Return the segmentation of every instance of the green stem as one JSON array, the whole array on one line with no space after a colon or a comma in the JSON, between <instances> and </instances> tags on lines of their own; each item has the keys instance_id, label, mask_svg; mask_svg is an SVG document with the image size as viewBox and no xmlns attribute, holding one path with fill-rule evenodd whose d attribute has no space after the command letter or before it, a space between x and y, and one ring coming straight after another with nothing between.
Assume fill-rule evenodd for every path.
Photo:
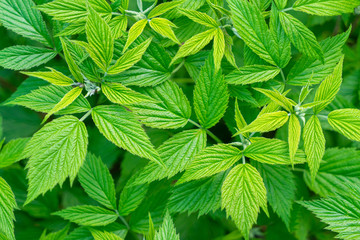
<instances>
[{"instance_id":1,"label":"green stem","mask_svg":"<svg viewBox=\"0 0 360 240\"><path fill-rule=\"evenodd\" d=\"M282 12L286 12L294 9L291 7L290 7L282 10L280 11Z\"/></svg>"},{"instance_id":2,"label":"green stem","mask_svg":"<svg viewBox=\"0 0 360 240\"><path fill-rule=\"evenodd\" d=\"M115 212L118 216L118 217L124 224L127 228L129 231L130 227L128 223L125 218L120 215L118 211L119 210L115 210Z\"/></svg>"},{"instance_id":3,"label":"green stem","mask_svg":"<svg viewBox=\"0 0 360 240\"><path fill-rule=\"evenodd\" d=\"M83 121L91 114L92 110L91 108L80 120L81 121Z\"/></svg>"},{"instance_id":4,"label":"green stem","mask_svg":"<svg viewBox=\"0 0 360 240\"><path fill-rule=\"evenodd\" d=\"M222 141L215 135L209 130L207 129L205 129L200 125L194 121L190 119L188 119L188 122L199 128L204 129L209 136L218 143L222 143Z\"/></svg>"},{"instance_id":5,"label":"green stem","mask_svg":"<svg viewBox=\"0 0 360 240\"><path fill-rule=\"evenodd\" d=\"M293 168L293 171L301 172L305 172L305 170L303 169L297 168Z\"/></svg>"},{"instance_id":6,"label":"green stem","mask_svg":"<svg viewBox=\"0 0 360 240\"><path fill-rule=\"evenodd\" d=\"M286 85L286 79L282 69L281 68L281 72L280 70L283 81L284 85Z\"/></svg>"},{"instance_id":7,"label":"green stem","mask_svg":"<svg viewBox=\"0 0 360 240\"><path fill-rule=\"evenodd\" d=\"M185 60L184 60L172 71L171 75L175 74L178 70L179 71L184 64L185 62Z\"/></svg>"}]
</instances>

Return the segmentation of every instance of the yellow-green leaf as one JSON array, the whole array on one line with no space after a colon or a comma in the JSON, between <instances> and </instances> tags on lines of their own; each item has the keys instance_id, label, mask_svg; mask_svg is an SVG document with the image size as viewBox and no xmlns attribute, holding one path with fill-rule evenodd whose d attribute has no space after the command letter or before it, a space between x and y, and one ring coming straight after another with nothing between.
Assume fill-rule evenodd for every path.
<instances>
[{"instance_id":1,"label":"yellow-green leaf","mask_svg":"<svg viewBox=\"0 0 360 240\"><path fill-rule=\"evenodd\" d=\"M205 13L200 12L198 11L186 9L181 9L181 13L183 14L193 21L205 26L213 28L217 28L218 26L217 22L212 18Z\"/></svg>"},{"instance_id":2,"label":"yellow-green leaf","mask_svg":"<svg viewBox=\"0 0 360 240\"><path fill-rule=\"evenodd\" d=\"M149 23L150 27L155 31L161 35L170 39L176 43L180 45L181 44L179 40L177 38L173 30L172 31L172 27L176 27L176 25L172 23L172 22L166 19L162 18L153 18Z\"/></svg>"},{"instance_id":3,"label":"yellow-green leaf","mask_svg":"<svg viewBox=\"0 0 360 240\"><path fill-rule=\"evenodd\" d=\"M360 110L356 109L341 109L330 112L328 116L328 121L329 123L335 130L343 135L348 138L355 141L360 141Z\"/></svg>"},{"instance_id":4,"label":"yellow-green leaf","mask_svg":"<svg viewBox=\"0 0 360 240\"><path fill-rule=\"evenodd\" d=\"M76 80L81 83L83 82L83 77L81 73L81 71L79 67L76 63L71 55L71 54L68 49L68 40L63 39L65 38L60 38L62 46L64 53L65 59L68 65L69 69L71 73L75 79Z\"/></svg>"},{"instance_id":5,"label":"yellow-green leaf","mask_svg":"<svg viewBox=\"0 0 360 240\"><path fill-rule=\"evenodd\" d=\"M148 18L153 18L159 16L164 13L165 13L170 10L178 6L183 3L183 0L181 0L177 1L167 2L160 4L150 11Z\"/></svg>"},{"instance_id":6,"label":"yellow-green leaf","mask_svg":"<svg viewBox=\"0 0 360 240\"><path fill-rule=\"evenodd\" d=\"M72 79L66 76L62 73L57 71L57 70L48 67L48 70L49 68L50 72L21 72L29 76L40 78L52 84L60 86L71 86L74 82Z\"/></svg>"},{"instance_id":7,"label":"yellow-green leaf","mask_svg":"<svg viewBox=\"0 0 360 240\"><path fill-rule=\"evenodd\" d=\"M300 123L298 118L295 114L291 114L289 119L288 132L289 154L290 152L290 161L292 165L294 164L296 152L297 152L300 140L301 132L301 128Z\"/></svg>"},{"instance_id":8,"label":"yellow-green leaf","mask_svg":"<svg viewBox=\"0 0 360 240\"><path fill-rule=\"evenodd\" d=\"M221 62L225 52L225 40L223 31L219 28L217 28L217 29L214 36L213 54L214 58L215 69L216 71L220 69L221 65Z\"/></svg>"},{"instance_id":9,"label":"yellow-green leaf","mask_svg":"<svg viewBox=\"0 0 360 240\"><path fill-rule=\"evenodd\" d=\"M143 19L138 21L130 28L127 40L123 50L124 53L127 49L137 38L143 31L148 21L147 19Z\"/></svg>"},{"instance_id":10,"label":"yellow-green leaf","mask_svg":"<svg viewBox=\"0 0 360 240\"><path fill-rule=\"evenodd\" d=\"M276 111L278 112L266 113L259 116L251 123L250 124L239 131L240 133L253 132L267 132L275 130L279 128L285 124L288 121L289 115L287 112L283 111Z\"/></svg>"}]
</instances>

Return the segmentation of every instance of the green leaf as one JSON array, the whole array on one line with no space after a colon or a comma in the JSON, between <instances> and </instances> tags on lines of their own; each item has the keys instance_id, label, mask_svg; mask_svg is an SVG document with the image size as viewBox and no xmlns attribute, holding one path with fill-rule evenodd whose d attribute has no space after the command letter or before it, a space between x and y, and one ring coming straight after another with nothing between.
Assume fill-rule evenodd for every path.
<instances>
[{"instance_id":1,"label":"green leaf","mask_svg":"<svg viewBox=\"0 0 360 240\"><path fill-rule=\"evenodd\" d=\"M330 112L328 116L328 121L329 123L335 130L343 135L349 139L353 140L354 141L360 141L360 110L356 109L341 109Z\"/></svg>"},{"instance_id":2,"label":"green leaf","mask_svg":"<svg viewBox=\"0 0 360 240\"><path fill-rule=\"evenodd\" d=\"M150 21L149 22L150 27L156 32L165 37L170 39L174 42L180 45L181 45L181 43L177 38L173 30L172 31L172 27L176 27L177 26L170 21L164 18L155 18Z\"/></svg>"},{"instance_id":3,"label":"green leaf","mask_svg":"<svg viewBox=\"0 0 360 240\"><path fill-rule=\"evenodd\" d=\"M311 181L311 177L308 171L305 171L304 178L309 188L317 194L323 197L334 196L338 194L351 196L353 194L352 190L355 186L360 184L359 175L360 177L360 167L358 163L358 160L360 156L360 152L353 148L331 148L326 150L323 159L322 163L317 174L314 182Z\"/></svg>"},{"instance_id":4,"label":"green leaf","mask_svg":"<svg viewBox=\"0 0 360 240\"><path fill-rule=\"evenodd\" d=\"M237 130L239 130L247 126L247 124L243 116L240 111L238 104L238 100L236 98L235 103L235 120L237 128ZM248 138L249 136L248 132L243 135Z\"/></svg>"},{"instance_id":5,"label":"green leaf","mask_svg":"<svg viewBox=\"0 0 360 240\"><path fill-rule=\"evenodd\" d=\"M181 89L175 82L171 81L167 81L162 84L152 88L142 88L136 89L141 93L153 99L158 102L143 102L132 105L128 107L135 113L142 123L148 126L155 128L161 128L170 129L182 127L186 125L191 115L191 109L190 104L186 96Z\"/></svg>"},{"instance_id":6,"label":"green leaf","mask_svg":"<svg viewBox=\"0 0 360 240\"><path fill-rule=\"evenodd\" d=\"M123 49L123 52L125 52L130 45L138 38L143 31L148 21L147 19L143 19L138 21L130 28L128 35L128 37L125 45Z\"/></svg>"},{"instance_id":7,"label":"green leaf","mask_svg":"<svg viewBox=\"0 0 360 240\"><path fill-rule=\"evenodd\" d=\"M250 65L252 66L247 66L241 67L238 69L225 76L226 83L238 85L243 85L250 84L258 82L264 82L274 78L280 73L280 69L276 67L271 66L259 65Z\"/></svg>"},{"instance_id":8,"label":"green leaf","mask_svg":"<svg viewBox=\"0 0 360 240\"><path fill-rule=\"evenodd\" d=\"M75 223L79 225L88 226L104 226L109 224L115 221L118 217L115 212L100 207L88 205L80 205L78 206L70 207L60 211L53 213L53 214Z\"/></svg>"},{"instance_id":9,"label":"green leaf","mask_svg":"<svg viewBox=\"0 0 360 240\"><path fill-rule=\"evenodd\" d=\"M244 156L255 160L263 163L272 164L287 164L285 165L291 164L289 153L289 147L287 143L281 140L277 139L260 138L249 145L244 151ZM299 149L294 159L294 163L298 164L305 162L305 154L301 151Z\"/></svg>"},{"instance_id":10,"label":"green leaf","mask_svg":"<svg viewBox=\"0 0 360 240\"><path fill-rule=\"evenodd\" d=\"M76 80L81 83L83 82L83 77L81 71L79 67L72 56L68 48L68 45L72 44L71 42L66 39L62 38L60 38L62 46L64 53L65 59L71 73ZM70 47L72 47L71 45Z\"/></svg>"},{"instance_id":11,"label":"green leaf","mask_svg":"<svg viewBox=\"0 0 360 240\"><path fill-rule=\"evenodd\" d=\"M226 210L227 215L231 217L243 235L245 239L249 239L249 232L255 222L256 223L258 214L260 211L260 206L268 215L266 191L262 178L257 170L249 164L239 164L230 171L224 182L221 190L222 200L222 208Z\"/></svg>"},{"instance_id":12,"label":"green leaf","mask_svg":"<svg viewBox=\"0 0 360 240\"><path fill-rule=\"evenodd\" d=\"M270 33L277 44L278 46L275 53L276 58L278 61L278 66L281 68L285 68L289 62L291 58L291 44L290 40L286 34L281 24L279 16L279 12L275 5L272 5L270 16L269 26L270 30ZM275 0L275 4L277 2L279 7L280 4L285 4L286 5L287 0Z\"/></svg>"},{"instance_id":13,"label":"green leaf","mask_svg":"<svg viewBox=\"0 0 360 240\"><path fill-rule=\"evenodd\" d=\"M308 56L314 58L321 60L321 62L324 62L324 54L313 32L312 32L300 21L291 15L284 12L279 12L279 16L281 24L286 34L290 39L292 43L299 51Z\"/></svg>"},{"instance_id":14,"label":"green leaf","mask_svg":"<svg viewBox=\"0 0 360 240\"><path fill-rule=\"evenodd\" d=\"M94 155L90 153L88 153L84 164L81 168L79 172L79 181L87 194L94 199L106 207L110 209L117 209L116 206L115 188L114 181L106 165L102 162L101 158Z\"/></svg>"},{"instance_id":15,"label":"green leaf","mask_svg":"<svg viewBox=\"0 0 360 240\"><path fill-rule=\"evenodd\" d=\"M95 240L122 240L122 238L118 236L114 233L92 229L90 229L91 233Z\"/></svg>"},{"instance_id":16,"label":"green leaf","mask_svg":"<svg viewBox=\"0 0 360 240\"><path fill-rule=\"evenodd\" d=\"M289 154L290 152L290 161L292 165L294 164L296 152L297 152L300 141L301 133L301 126L298 118L295 114L291 114L289 119L288 132Z\"/></svg>"},{"instance_id":17,"label":"green leaf","mask_svg":"<svg viewBox=\"0 0 360 240\"><path fill-rule=\"evenodd\" d=\"M284 166L272 165L256 163L255 167L256 167L260 174L263 179L267 192L267 197L270 205L273 209L275 213L279 216L288 228L289 228L291 216L292 205L295 198L296 187L293 174L291 172L288 167Z\"/></svg>"},{"instance_id":18,"label":"green leaf","mask_svg":"<svg viewBox=\"0 0 360 240\"><path fill-rule=\"evenodd\" d=\"M128 20L126 16L125 15L121 15L113 18L108 23L112 31L112 37L113 35L114 39L118 39L120 37L124 36L124 34L126 31Z\"/></svg>"},{"instance_id":19,"label":"green leaf","mask_svg":"<svg viewBox=\"0 0 360 240\"><path fill-rule=\"evenodd\" d=\"M236 163L242 156L242 151L237 148L232 146L228 144L218 144L213 146L205 148L197 154L188 167L186 167L186 171L176 184L184 183L192 180L199 179L210 176L228 169Z\"/></svg>"},{"instance_id":20,"label":"green leaf","mask_svg":"<svg viewBox=\"0 0 360 240\"><path fill-rule=\"evenodd\" d=\"M175 8L184 2L182 1L184 0L178 0L180 1L165 2L161 4L160 4L150 11L148 18L153 18L161 15Z\"/></svg>"},{"instance_id":21,"label":"green leaf","mask_svg":"<svg viewBox=\"0 0 360 240\"><path fill-rule=\"evenodd\" d=\"M167 211L165 215L164 220L159 230L157 231L156 231L154 240L180 240L180 238L176 231L175 227L170 215L169 211Z\"/></svg>"},{"instance_id":22,"label":"green leaf","mask_svg":"<svg viewBox=\"0 0 360 240\"><path fill-rule=\"evenodd\" d=\"M132 113L128 111L124 108L120 106L98 106L93 109L91 114L96 126L99 130L108 140L112 142L119 147L125 149L134 154L148 159L160 164L162 163L160 159L159 155L152 145L149 139L141 125Z\"/></svg>"},{"instance_id":23,"label":"green leaf","mask_svg":"<svg viewBox=\"0 0 360 240\"><path fill-rule=\"evenodd\" d=\"M353 193L354 197L347 197L343 196L331 197L324 199L309 201L300 202L301 205L305 207L312 212L325 223L329 225L325 228L338 233L340 233L335 237L347 240L354 240L360 238L360 211L359 200L355 196L359 195L358 191L357 193Z\"/></svg>"},{"instance_id":24,"label":"green leaf","mask_svg":"<svg viewBox=\"0 0 360 240\"><path fill-rule=\"evenodd\" d=\"M72 103L78 98L82 91L82 88L78 87L76 87L74 88L64 95L64 97L50 110L44 118L42 122L42 123L46 122L51 115L58 112L63 109L70 105Z\"/></svg>"},{"instance_id":25,"label":"green leaf","mask_svg":"<svg viewBox=\"0 0 360 240\"><path fill-rule=\"evenodd\" d=\"M145 184L133 185L135 179L136 181L136 175L134 175L134 176L130 178L122 191L120 195L119 206L118 210L120 215L122 216L126 216L136 210L143 201L147 193L149 188L149 184Z\"/></svg>"},{"instance_id":26,"label":"green leaf","mask_svg":"<svg viewBox=\"0 0 360 240\"><path fill-rule=\"evenodd\" d=\"M285 124L288 121L289 115L287 112L283 111L276 111L278 112L265 113L259 116L251 123L247 126L241 129L239 132L243 134L243 133L252 132L266 132L273 131L279 128Z\"/></svg>"},{"instance_id":27,"label":"green leaf","mask_svg":"<svg viewBox=\"0 0 360 240\"><path fill-rule=\"evenodd\" d=\"M67 225L67 226L60 230L56 232L53 232L49 234L45 235L46 233L46 228L44 231L42 235L39 240L64 240L66 237L68 233L70 225Z\"/></svg>"},{"instance_id":28,"label":"green leaf","mask_svg":"<svg viewBox=\"0 0 360 240\"><path fill-rule=\"evenodd\" d=\"M49 86L44 86L34 90L27 94L22 95L8 102L7 104L11 104L20 105L34 110L40 112L48 113L58 104L67 92L71 91L72 87L63 87L52 85ZM74 102L64 109L59 111L58 114L71 114L84 112L89 111L91 107L88 101L81 94Z\"/></svg>"},{"instance_id":29,"label":"green leaf","mask_svg":"<svg viewBox=\"0 0 360 240\"><path fill-rule=\"evenodd\" d=\"M58 118L47 124L36 133L33 136L26 146L25 153L29 158L26 168L28 169L27 177L29 181L28 195L25 204L28 204L38 196L52 189L58 184L62 185L68 176L70 178L70 182L73 182L80 168L84 161L87 152L88 136L85 124L73 116L63 116L65 117Z\"/></svg>"},{"instance_id":30,"label":"green leaf","mask_svg":"<svg viewBox=\"0 0 360 240\"><path fill-rule=\"evenodd\" d=\"M294 10L298 11L307 12L305 13L321 16L333 16L340 15L344 13L353 13L354 9L355 8L360 5L360 1L358 0L298 0L294 3L293 8Z\"/></svg>"},{"instance_id":31,"label":"green leaf","mask_svg":"<svg viewBox=\"0 0 360 240\"><path fill-rule=\"evenodd\" d=\"M180 9L180 12L187 17L193 21L202 25L212 28L218 28L218 24L217 23L214 19L205 13L200 12L198 11L187 9Z\"/></svg>"},{"instance_id":32,"label":"green leaf","mask_svg":"<svg viewBox=\"0 0 360 240\"><path fill-rule=\"evenodd\" d=\"M320 163L325 152L325 138L318 117L314 115L307 121L303 132L303 136L305 153L307 157L307 161L311 172L312 181L314 181L318 170L320 166Z\"/></svg>"},{"instance_id":33,"label":"green leaf","mask_svg":"<svg viewBox=\"0 0 360 240\"><path fill-rule=\"evenodd\" d=\"M26 70L43 64L49 61L54 58L57 54L53 50L44 48L28 46L23 46L17 45L19 46L12 46L4 49L0 51L0 66L8 69L17 70Z\"/></svg>"},{"instance_id":34,"label":"green leaf","mask_svg":"<svg viewBox=\"0 0 360 240\"><path fill-rule=\"evenodd\" d=\"M48 46L52 47L53 45L52 41L50 37L40 12L35 8L35 3L31 0L8 0L0 2L0 22L7 28L23 36L40 42Z\"/></svg>"},{"instance_id":35,"label":"green leaf","mask_svg":"<svg viewBox=\"0 0 360 240\"><path fill-rule=\"evenodd\" d=\"M216 35L217 29L213 28L215 29L210 29L194 36L193 36L189 39L181 46L176 54L172 60L171 63L172 64L178 59L184 57L195 54L205 47L205 46L209 44L210 42L214 37Z\"/></svg>"},{"instance_id":36,"label":"green leaf","mask_svg":"<svg viewBox=\"0 0 360 240\"><path fill-rule=\"evenodd\" d=\"M293 112L295 110L293 109L296 104L294 101L284 96L286 94L281 94L280 92L275 89L273 91L271 90L266 89L254 88L256 90L260 92L268 97L277 104L279 105L289 112Z\"/></svg>"},{"instance_id":37,"label":"green leaf","mask_svg":"<svg viewBox=\"0 0 360 240\"><path fill-rule=\"evenodd\" d=\"M9 141L2 149L0 146L1 151L0 152L0 168L4 168L13 164L25 158L23 152L27 143L29 140L29 138L19 138Z\"/></svg>"},{"instance_id":38,"label":"green leaf","mask_svg":"<svg viewBox=\"0 0 360 240\"><path fill-rule=\"evenodd\" d=\"M270 64L280 66L281 59L278 58L276 52L279 48L273 38L269 31L268 27L262 14L259 8L255 5L247 1L229 0L228 3L232 13L231 17L235 28L238 33L244 41L247 46L255 53Z\"/></svg>"},{"instance_id":39,"label":"green leaf","mask_svg":"<svg viewBox=\"0 0 360 240\"><path fill-rule=\"evenodd\" d=\"M325 62L323 63L319 60L308 57L304 55L301 57L291 69L288 75L288 83L294 85L302 85L304 86L309 83L312 84L317 84L324 80L328 75L332 74L334 69L339 62L342 56L342 47L346 42L348 38L351 31L351 26L346 32L337 35L333 37L328 38L320 42L320 45L324 53Z\"/></svg>"},{"instance_id":40,"label":"green leaf","mask_svg":"<svg viewBox=\"0 0 360 240\"><path fill-rule=\"evenodd\" d=\"M282 9L286 7L287 3L288 0L274 0L275 3L279 9Z\"/></svg>"},{"instance_id":41,"label":"green leaf","mask_svg":"<svg viewBox=\"0 0 360 240\"><path fill-rule=\"evenodd\" d=\"M108 81L116 82L120 82L126 85L147 86L154 86L159 84L169 79L171 75L173 68L169 66L171 59L165 48L156 43L152 42L142 57L142 58L134 67L119 74L111 76L107 76L105 79ZM122 49L123 45L122 41L115 41L115 57L120 57L121 52L116 49ZM132 44L136 46L147 39L141 36Z\"/></svg>"},{"instance_id":42,"label":"green leaf","mask_svg":"<svg viewBox=\"0 0 360 240\"><path fill-rule=\"evenodd\" d=\"M16 205L15 197L10 187L6 181L2 178L0 176L0 220L1 218L0 225L0 231L4 233L8 240L15 240L14 229L14 225L13 221L15 220L14 209L17 208L17 203Z\"/></svg>"},{"instance_id":43,"label":"green leaf","mask_svg":"<svg viewBox=\"0 0 360 240\"><path fill-rule=\"evenodd\" d=\"M150 44L152 39L150 38L134 48L128 51L116 61L116 63L109 68L108 73L108 74L112 75L113 74L117 74L126 70L130 68L139 61L140 61L143 55L147 49Z\"/></svg>"},{"instance_id":44,"label":"green leaf","mask_svg":"<svg viewBox=\"0 0 360 240\"><path fill-rule=\"evenodd\" d=\"M343 58L342 57L339 63L338 63L333 72L333 73L328 76L320 85L316 92L315 96L314 101L327 101L323 103L322 103L318 105L313 108L315 114L317 114L327 107L327 105L331 103L334 99L340 88L342 81L342 80Z\"/></svg>"},{"instance_id":45,"label":"green leaf","mask_svg":"<svg viewBox=\"0 0 360 240\"><path fill-rule=\"evenodd\" d=\"M104 94L111 102L120 104L121 105L129 105L144 102L153 102L155 101L151 98L143 94L137 92L131 89L126 87L120 83L114 83L104 82L102 85L102 90Z\"/></svg>"},{"instance_id":46,"label":"green leaf","mask_svg":"<svg viewBox=\"0 0 360 240\"><path fill-rule=\"evenodd\" d=\"M199 129L194 130L187 130L176 134L172 137L166 141L157 149L167 169L165 169L155 163L151 162L142 170L138 176L135 181L136 184L149 183L156 180L160 180L164 178L170 178L174 176L178 173L184 171L186 167L190 164L195 155L206 146L206 131Z\"/></svg>"},{"instance_id":47,"label":"green leaf","mask_svg":"<svg viewBox=\"0 0 360 240\"><path fill-rule=\"evenodd\" d=\"M210 212L214 212L221 207L221 187L226 176L228 172L223 172L215 175L211 177L192 181L177 185L173 189L167 206L170 212L187 212L190 214L198 211L198 216L206 214Z\"/></svg>"},{"instance_id":48,"label":"green leaf","mask_svg":"<svg viewBox=\"0 0 360 240\"><path fill-rule=\"evenodd\" d=\"M219 70L221 66L221 62L223 57L225 53L225 39L223 31L219 28L218 28L215 34L214 38L213 53L215 69L217 71Z\"/></svg>"},{"instance_id":49,"label":"green leaf","mask_svg":"<svg viewBox=\"0 0 360 240\"><path fill-rule=\"evenodd\" d=\"M36 7L40 10L53 17L54 20L58 20L67 22L72 23L81 23L83 26L88 14L87 7L86 3L88 2L92 8L93 8L103 17L110 18L112 10L110 6L106 1L102 0L56 0Z\"/></svg>"},{"instance_id":50,"label":"green leaf","mask_svg":"<svg viewBox=\"0 0 360 240\"><path fill-rule=\"evenodd\" d=\"M39 78L49 82L49 83L60 86L70 86L75 83L74 82L72 79L66 76L62 73L52 68L48 67L47 68L51 71L49 72L23 72L23 74L27 74L26 75Z\"/></svg>"},{"instance_id":51,"label":"green leaf","mask_svg":"<svg viewBox=\"0 0 360 240\"><path fill-rule=\"evenodd\" d=\"M200 74L196 81L196 84L194 90L194 104L195 112L197 116L202 127L207 129L212 127L216 125L223 116L226 110L228 103L229 99L229 95L225 81L221 71L216 72L216 69L214 67L213 58L209 57L206 61L204 66L201 70Z\"/></svg>"},{"instance_id":52,"label":"green leaf","mask_svg":"<svg viewBox=\"0 0 360 240\"><path fill-rule=\"evenodd\" d=\"M101 18L99 14L95 10L90 7L89 10L89 14L87 18L86 27L86 31L87 39L89 43L87 50L90 56L99 67L105 72L107 72L111 61L113 57L114 43L114 39L112 35L111 30L109 26L105 20Z\"/></svg>"}]
</instances>

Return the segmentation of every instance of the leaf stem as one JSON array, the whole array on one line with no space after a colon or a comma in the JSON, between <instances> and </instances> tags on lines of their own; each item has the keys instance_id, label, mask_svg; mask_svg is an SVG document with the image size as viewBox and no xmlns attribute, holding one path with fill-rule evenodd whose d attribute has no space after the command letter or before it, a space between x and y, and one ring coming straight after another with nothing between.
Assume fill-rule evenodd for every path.
<instances>
[{"instance_id":1,"label":"leaf stem","mask_svg":"<svg viewBox=\"0 0 360 240\"><path fill-rule=\"evenodd\" d=\"M286 85L286 79L282 69L280 69L280 71L283 81L284 85Z\"/></svg>"},{"instance_id":2,"label":"leaf stem","mask_svg":"<svg viewBox=\"0 0 360 240\"><path fill-rule=\"evenodd\" d=\"M91 108L79 121L83 121L91 114L92 110Z\"/></svg>"},{"instance_id":3,"label":"leaf stem","mask_svg":"<svg viewBox=\"0 0 360 240\"><path fill-rule=\"evenodd\" d=\"M286 12L294 9L291 7L290 7L282 10L280 11L282 12Z\"/></svg>"},{"instance_id":4,"label":"leaf stem","mask_svg":"<svg viewBox=\"0 0 360 240\"><path fill-rule=\"evenodd\" d=\"M179 71L184 64L185 63L185 59L183 59L183 61L172 71L171 75L175 74L178 70Z\"/></svg>"},{"instance_id":5,"label":"leaf stem","mask_svg":"<svg viewBox=\"0 0 360 240\"><path fill-rule=\"evenodd\" d=\"M188 122L199 128L204 129L209 136L218 143L223 143L218 137L209 130L207 129L205 129L200 125L194 121L190 119L188 119Z\"/></svg>"}]
</instances>

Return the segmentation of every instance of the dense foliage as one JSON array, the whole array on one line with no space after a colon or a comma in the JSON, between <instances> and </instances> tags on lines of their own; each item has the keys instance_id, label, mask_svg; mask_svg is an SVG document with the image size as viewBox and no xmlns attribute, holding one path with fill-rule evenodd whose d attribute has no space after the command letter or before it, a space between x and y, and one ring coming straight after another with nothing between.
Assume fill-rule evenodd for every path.
<instances>
[{"instance_id":1,"label":"dense foliage","mask_svg":"<svg viewBox=\"0 0 360 240\"><path fill-rule=\"evenodd\" d=\"M0 239L112 240L129 239L163 240L300 239L360 239L360 82L359 0L177 0L173 1L135 0L0 0L0 98Z\"/></svg>"}]
</instances>

